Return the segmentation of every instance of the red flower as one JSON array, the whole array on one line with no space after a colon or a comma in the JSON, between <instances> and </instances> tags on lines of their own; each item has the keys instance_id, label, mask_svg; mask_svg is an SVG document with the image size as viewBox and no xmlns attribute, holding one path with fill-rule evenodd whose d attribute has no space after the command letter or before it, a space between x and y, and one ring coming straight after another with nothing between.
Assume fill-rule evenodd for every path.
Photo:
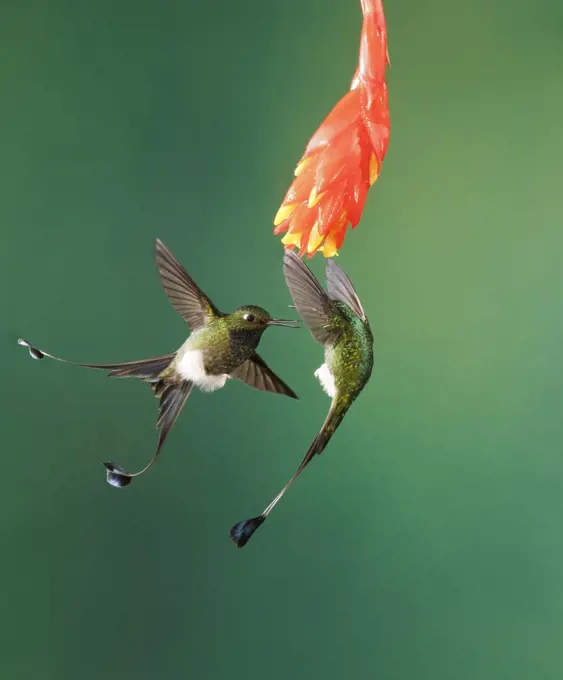
<instances>
[{"instance_id":1,"label":"red flower","mask_svg":"<svg viewBox=\"0 0 563 680\"><path fill-rule=\"evenodd\" d=\"M359 223L369 188L378 178L389 140L390 130L387 85L385 79L385 71L389 61L387 49L386 26L382 0L360 0L364 16L358 66L349 91L336 105L312 137L295 171L296 178L291 185L274 220L275 234L286 233L281 242L288 248L298 247L301 255L306 253L311 257L319 250L327 257L333 257L342 245L349 222L353 228Z\"/></svg>"}]
</instances>

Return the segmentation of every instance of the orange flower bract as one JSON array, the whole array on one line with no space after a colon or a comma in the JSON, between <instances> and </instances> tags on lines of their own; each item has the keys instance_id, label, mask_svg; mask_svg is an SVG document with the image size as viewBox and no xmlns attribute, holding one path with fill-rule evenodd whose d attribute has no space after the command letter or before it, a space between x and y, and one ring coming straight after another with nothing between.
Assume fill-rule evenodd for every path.
<instances>
[{"instance_id":1,"label":"orange flower bract","mask_svg":"<svg viewBox=\"0 0 563 680\"><path fill-rule=\"evenodd\" d=\"M387 86L384 76L388 60L385 17L381 0L361 0L363 23L358 66L349 91L336 105L312 137L295 171L295 177L274 220L275 234L285 233L282 242L286 248L298 247L301 256L306 253L311 257L319 250L326 257L333 257L341 247L349 224L354 228L359 223L369 188L378 178L389 140L390 131Z\"/></svg>"}]
</instances>

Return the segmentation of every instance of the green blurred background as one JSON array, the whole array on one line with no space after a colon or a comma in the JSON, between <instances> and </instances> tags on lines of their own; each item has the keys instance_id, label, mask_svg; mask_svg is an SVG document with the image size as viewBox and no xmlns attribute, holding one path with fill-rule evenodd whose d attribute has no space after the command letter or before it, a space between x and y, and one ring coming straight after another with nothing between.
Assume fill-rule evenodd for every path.
<instances>
[{"instance_id":1,"label":"green blurred background","mask_svg":"<svg viewBox=\"0 0 563 680\"><path fill-rule=\"evenodd\" d=\"M223 310L252 302L284 316L290 301L281 272L281 247L270 226L308 138L348 86L356 63L361 14L356 0L189 0L4 1L0 29L0 164L3 472L0 497L2 600L0 678L9 680L224 679L538 680L563 678L563 330L562 127L563 7L558 0L387 1L392 136L382 176L371 192L361 226L348 237L339 259L359 290L376 337L376 368L371 382L323 457L315 462L244 551L237 551L227 536L232 523L259 511L292 473L324 417L329 402L312 376L323 354L305 331L271 330L263 340L262 355L301 396L299 403L232 384L214 395L194 394L152 473L122 492L105 485L101 460L113 459L135 469L150 457L156 440L154 401L147 387L47 361L36 364L14 342L19 335L70 359L105 362L141 358L173 350L184 340L184 327L161 291L153 260L153 239L161 237ZM319 256L312 266L321 275L325 263Z\"/></svg>"}]
</instances>

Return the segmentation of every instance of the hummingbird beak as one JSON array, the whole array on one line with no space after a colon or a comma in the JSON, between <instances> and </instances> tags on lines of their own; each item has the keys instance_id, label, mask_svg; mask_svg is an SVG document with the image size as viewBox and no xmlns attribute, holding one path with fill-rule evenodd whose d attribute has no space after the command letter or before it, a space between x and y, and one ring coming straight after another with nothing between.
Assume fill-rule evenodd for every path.
<instances>
[{"instance_id":1,"label":"hummingbird beak","mask_svg":"<svg viewBox=\"0 0 563 680\"><path fill-rule=\"evenodd\" d=\"M299 321L294 320L274 319L270 319L268 322L268 326L281 326L293 328L300 328Z\"/></svg>"}]
</instances>

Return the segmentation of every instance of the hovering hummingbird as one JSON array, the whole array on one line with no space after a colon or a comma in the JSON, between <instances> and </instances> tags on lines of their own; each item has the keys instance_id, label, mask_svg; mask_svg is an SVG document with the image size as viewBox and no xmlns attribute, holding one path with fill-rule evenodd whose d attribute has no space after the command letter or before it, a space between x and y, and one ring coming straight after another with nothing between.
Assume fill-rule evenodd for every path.
<instances>
[{"instance_id":1,"label":"hovering hummingbird","mask_svg":"<svg viewBox=\"0 0 563 680\"><path fill-rule=\"evenodd\" d=\"M164 290L175 309L185 320L192 331L185 343L174 353L154 358L117 364L90 364L64 360L34 346L20 338L17 343L28 348L33 359L41 359L45 356L66 363L110 371L109 375L115 377L134 377L150 383L155 396L160 400L157 427L160 432L157 447L150 462L139 472L131 473L116 463L106 462L108 484L117 487L127 486L133 478L146 472L153 464L194 386L205 392L211 392L223 387L228 378L236 378L257 389L285 395L297 399L297 395L272 371L256 351L263 332L270 326L298 327L298 322L272 318L265 309L255 306L243 306L228 314L221 313L192 279L167 247L157 238L156 243L156 263Z\"/></svg>"},{"instance_id":2,"label":"hovering hummingbird","mask_svg":"<svg viewBox=\"0 0 563 680\"><path fill-rule=\"evenodd\" d=\"M310 270L294 252L287 250L284 256L284 272L286 281L296 307L315 340L325 347L325 361L315 373L324 390L332 400L328 414L320 431L311 444L301 464L285 486L259 516L235 524L231 530L231 538L239 548L245 546L258 527L262 524L289 488L316 454L322 453L347 412L370 378L373 365L373 336L366 315L350 280L344 272L332 259L328 260L326 273L328 294L324 290Z\"/></svg>"}]
</instances>

